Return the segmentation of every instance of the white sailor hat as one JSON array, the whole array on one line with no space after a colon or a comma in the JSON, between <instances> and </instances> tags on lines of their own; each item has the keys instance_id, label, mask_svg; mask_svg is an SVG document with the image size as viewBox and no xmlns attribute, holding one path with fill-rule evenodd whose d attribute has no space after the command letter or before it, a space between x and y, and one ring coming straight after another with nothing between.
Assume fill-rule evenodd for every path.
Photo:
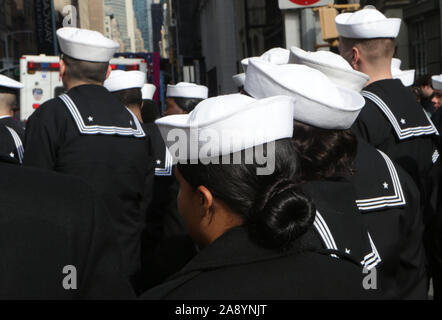
<instances>
[{"instance_id":1,"label":"white sailor hat","mask_svg":"<svg viewBox=\"0 0 442 320\"><path fill-rule=\"evenodd\" d=\"M400 68L401 64L401 60L396 58L393 58L391 64L391 70L393 79L400 79L404 86L408 87L413 85L415 76L415 71L414 69L406 70L401 70Z\"/></svg>"},{"instance_id":2,"label":"white sailor hat","mask_svg":"<svg viewBox=\"0 0 442 320\"><path fill-rule=\"evenodd\" d=\"M432 76L432 86L434 90L442 90L442 74L440 75L436 75Z\"/></svg>"},{"instance_id":3,"label":"white sailor hat","mask_svg":"<svg viewBox=\"0 0 442 320\"><path fill-rule=\"evenodd\" d=\"M301 64L320 71L324 74L334 83L342 87L354 90L360 92L369 80L369 76L361 72L354 70L346 60L339 55L329 51L308 52L296 47L292 47L290 50L291 53L290 58L290 63Z\"/></svg>"},{"instance_id":4,"label":"white sailor hat","mask_svg":"<svg viewBox=\"0 0 442 320\"><path fill-rule=\"evenodd\" d=\"M110 76L106 80L104 83L104 87L109 90L107 91L113 92L130 89L137 88L142 89L146 81L146 73L139 71L128 71L116 70L111 72Z\"/></svg>"},{"instance_id":5,"label":"white sailor hat","mask_svg":"<svg viewBox=\"0 0 442 320\"><path fill-rule=\"evenodd\" d=\"M70 27L66 27L57 30L57 35L61 50L66 55L75 59L93 62L109 62L119 47L118 43L105 37L100 32L89 30Z\"/></svg>"},{"instance_id":6,"label":"white sailor hat","mask_svg":"<svg viewBox=\"0 0 442 320\"><path fill-rule=\"evenodd\" d=\"M288 95L297 98L294 117L297 120L319 128L330 129L347 129L351 127L361 110L365 104L364 98L358 92L335 85L329 78L319 71L303 65L292 64L282 65L274 65L258 59L250 59L246 76L245 91L252 96L256 98L263 98L278 95Z\"/></svg>"},{"instance_id":7,"label":"white sailor hat","mask_svg":"<svg viewBox=\"0 0 442 320\"><path fill-rule=\"evenodd\" d=\"M24 88L24 86L23 84L8 77L3 75L0 75L0 87L5 87L11 89L20 89Z\"/></svg>"},{"instance_id":8,"label":"white sailor hat","mask_svg":"<svg viewBox=\"0 0 442 320\"><path fill-rule=\"evenodd\" d=\"M373 8L367 8L351 13L343 13L336 16L335 20L338 32L341 37L350 38L362 39L385 38L397 38L401 24L401 19L397 18L388 18L379 11Z\"/></svg>"},{"instance_id":9,"label":"white sailor hat","mask_svg":"<svg viewBox=\"0 0 442 320\"><path fill-rule=\"evenodd\" d=\"M244 86L245 78L245 73L242 73L232 76L232 78L234 82L237 87L242 87Z\"/></svg>"},{"instance_id":10,"label":"white sailor hat","mask_svg":"<svg viewBox=\"0 0 442 320\"><path fill-rule=\"evenodd\" d=\"M181 82L176 85L167 85L167 97L185 98L208 99L208 89L206 86L194 84L194 83Z\"/></svg>"},{"instance_id":11,"label":"white sailor hat","mask_svg":"<svg viewBox=\"0 0 442 320\"><path fill-rule=\"evenodd\" d=\"M278 65L284 64L288 64L289 62L290 55L290 51L286 49L282 48L272 48L260 56L258 57L254 57L243 59L241 62L244 72L246 72L249 61L249 59L259 58L270 63Z\"/></svg>"},{"instance_id":12,"label":"white sailor hat","mask_svg":"<svg viewBox=\"0 0 442 320\"><path fill-rule=\"evenodd\" d=\"M157 89L155 85L147 83L143 85L142 92L142 99L145 100L153 100L154 94L155 96L156 89Z\"/></svg>"},{"instance_id":13,"label":"white sailor hat","mask_svg":"<svg viewBox=\"0 0 442 320\"><path fill-rule=\"evenodd\" d=\"M169 116L159 119L155 122L159 129L165 142L176 162L186 160L205 160L237 152L270 142L285 138L291 138L293 133L293 117L295 98L284 96L280 96L259 100L240 94L231 94L233 95L220 96L208 99L198 104L190 114ZM186 141L178 140L179 146L184 146L185 152L175 152L177 145L176 137L180 137Z\"/></svg>"}]
</instances>

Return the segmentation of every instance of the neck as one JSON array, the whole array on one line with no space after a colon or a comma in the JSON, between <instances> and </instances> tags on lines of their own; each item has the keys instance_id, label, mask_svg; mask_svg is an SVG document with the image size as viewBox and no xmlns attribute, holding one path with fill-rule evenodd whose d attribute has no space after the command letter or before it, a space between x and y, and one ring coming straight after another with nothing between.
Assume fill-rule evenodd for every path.
<instances>
[{"instance_id":1,"label":"neck","mask_svg":"<svg viewBox=\"0 0 442 320\"><path fill-rule=\"evenodd\" d=\"M11 117L13 116L13 112L11 111L1 111L0 109L0 117Z\"/></svg>"},{"instance_id":2,"label":"neck","mask_svg":"<svg viewBox=\"0 0 442 320\"><path fill-rule=\"evenodd\" d=\"M391 66L391 65L386 66L378 67L380 66L374 66L362 67L359 71L364 73L368 75L370 79L366 85L368 86L370 84L377 81L388 79L392 79Z\"/></svg>"},{"instance_id":3,"label":"neck","mask_svg":"<svg viewBox=\"0 0 442 320\"><path fill-rule=\"evenodd\" d=\"M103 84L99 82L93 82L79 81L76 80L72 81L66 81L64 84L65 89L68 91L75 87L77 87L83 85L95 85L102 86Z\"/></svg>"},{"instance_id":4,"label":"neck","mask_svg":"<svg viewBox=\"0 0 442 320\"><path fill-rule=\"evenodd\" d=\"M140 123L144 123L143 122L141 114L141 109L139 105L128 105L127 108L131 110L135 115L138 119Z\"/></svg>"}]
</instances>

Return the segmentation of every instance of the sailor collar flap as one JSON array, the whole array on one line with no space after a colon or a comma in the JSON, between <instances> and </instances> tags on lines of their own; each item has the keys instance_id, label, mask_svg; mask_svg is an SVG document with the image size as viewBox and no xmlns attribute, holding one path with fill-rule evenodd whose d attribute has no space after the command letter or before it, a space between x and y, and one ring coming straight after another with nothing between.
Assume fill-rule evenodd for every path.
<instances>
[{"instance_id":1,"label":"sailor collar flap","mask_svg":"<svg viewBox=\"0 0 442 320\"><path fill-rule=\"evenodd\" d=\"M401 208L406 205L406 200L400 179L396 167L388 156L379 150L368 154L369 150L365 148L358 147L358 153L356 162L360 166L364 168L364 173L356 172L354 179L354 184L357 196L356 205L361 212L368 212L377 211L394 207Z\"/></svg>"},{"instance_id":2,"label":"sailor collar flap","mask_svg":"<svg viewBox=\"0 0 442 320\"><path fill-rule=\"evenodd\" d=\"M77 97L70 93L68 94L64 94L59 97L63 102L70 113L80 133L87 135L96 135L100 134L107 135L132 136L138 138L144 138L146 135L140 123L135 115L127 108L119 108L114 110L110 109L109 111L105 112L99 109L94 108L92 103L75 103Z\"/></svg>"},{"instance_id":3,"label":"sailor collar flap","mask_svg":"<svg viewBox=\"0 0 442 320\"><path fill-rule=\"evenodd\" d=\"M381 259L362 218L355 204L356 195L352 185L348 182L344 181L313 181L303 184L302 188L306 194L310 196L315 204L317 211L314 223L315 230L325 248L331 250L335 250L356 260L364 267L369 270L380 263Z\"/></svg>"},{"instance_id":4,"label":"sailor collar flap","mask_svg":"<svg viewBox=\"0 0 442 320\"><path fill-rule=\"evenodd\" d=\"M360 93L361 95L368 100L374 103L383 113L391 124L399 140L403 140L424 135L439 135L438 131L426 113L416 104L416 108L404 108L402 103L393 103L390 101L392 97L388 95L382 90L383 86L380 84L373 83ZM396 85L395 81L401 82L398 80L392 80L388 82L384 82L385 80L382 82L389 86L391 85L389 84ZM401 92L397 90L397 97L399 102L402 99L407 97L401 97ZM406 103L409 101L403 101Z\"/></svg>"}]
</instances>

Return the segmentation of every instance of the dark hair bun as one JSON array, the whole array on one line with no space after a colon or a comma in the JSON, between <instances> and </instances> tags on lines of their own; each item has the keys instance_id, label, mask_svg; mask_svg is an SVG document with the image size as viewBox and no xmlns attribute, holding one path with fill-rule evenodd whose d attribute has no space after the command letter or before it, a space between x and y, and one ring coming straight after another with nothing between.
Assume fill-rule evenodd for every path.
<instances>
[{"instance_id":1,"label":"dark hair bun","mask_svg":"<svg viewBox=\"0 0 442 320\"><path fill-rule=\"evenodd\" d=\"M250 216L250 230L253 240L266 247L274 249L283 250L289 249L295 240L309 229L313 223L316 209L312 201L306 196L302 192L292 180L285 179L281 179L268 188L268 189L257 202Z\"/></svg>"}]
</instances>

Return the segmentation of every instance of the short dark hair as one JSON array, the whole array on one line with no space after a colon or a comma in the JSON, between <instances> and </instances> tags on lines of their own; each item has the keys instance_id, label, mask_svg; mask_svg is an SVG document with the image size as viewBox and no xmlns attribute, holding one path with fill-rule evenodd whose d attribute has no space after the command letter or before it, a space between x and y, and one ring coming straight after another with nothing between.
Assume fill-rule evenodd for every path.
<instances>
[{"instance_id":1,"label":"short dark hair","mask_svg":"<svg viewBox=\"0 0 442 320\"><path fill-rule=\"evenodd\" d=\"M132 89L128 89L112 92L112 93L120 102L126 106L133 105L138 105L141 107L143 101L142 98L142 93L140 88L130 88Z\"/></svg>"},{"instance_id":2,"label":"short dark hair","mask_svg":"<svg viewBox=\"0 0 442 320\"><path fill-rule=\"evenodd\" d=\"M190 113L198 104L204 100L205 99L189 98L171 97L180 108L188 113Z\"/></svg>"},{"instance_id":3,"label":"short dark hair","mask_svg":"<svg viewBox=\"0 0 442 320\"><path fill-rule=\"evenodd\" d=\"M257 175L257 170L256 158L254 164L244 164L246 150L241 153L243 164L222 164L221 158L219 164L186 164L178 163L177 168L185 180L195 189L203 185L213 194L214 198L219 199L244 220L244 226L248 232L250 239L260 246L279 251L289 250L295 240L303 234L312 226L315 216L315 207L311 200L302 192L294 181L297 167L297 156L290 139L283 139L275 142L275 169L272 175Z\"/></svg>"},{"instance_id":4,"label":"short dark hair","mask_svg":"<svg viewBox=\"0 0 442 320\"><path fill-rule=\"evenodd\" d=\"M431 75L427 74L421 76L416 79L415 84L416 87L420 87L427 86L427 85L432 86L432 79Z\"/></svg>"},{"instance_id":5,"label":"short dark hair","mask_svg":"<svg viewBox=\"0 0 442 320\"><path fill-rule=\"evenodd\" d=\"M89 82L94 82L103 83L106 79L109 62L93 62L78 60L64 54L62 54L61 59L65 62L66 66L66 71L67 75L70 79Z\"/></svg>"},{"instance_id":6,"label":"short dark hair","mask_svg":"<svg viewBox=\"0 0 442 320\"><path fill-rule=\"evenodd\" d=\"M346 47L351 47L358 46L362 49L362 53L367 60L371 63L375 62L378 58L392 58L395 52L395 43L393 38L384 38L362 39L358 39L341 37L340 39Z\"/></svg>"},{"instance_id":7,"label":"short dark hair","mask_svg":"<svg viewBox=\"0 0 442 320\"><path fill-rule=\"evenodd\" d=\"M353 175L354 171L354 162L356 157L358 144L357 139L351 130L333 130L314 127L295 120L294 123L294 131L292 141L295 148L299 156L300 165L297 175L297 181L301 183L316 180L324 180Z\"/></svg>"},{"instance_id":8,"label":"short dark hair","mask_svg":"<svg viewBox=\"0 0 442 320\"><path fill-rule=\"evenodd\" d=\"M161 116L159 110L158 106L156 102L152 100L146 99L147 100L143 100L143 107L141 111L141 115L144 123L152 123Z\"/></svg>"}]
</instances>

